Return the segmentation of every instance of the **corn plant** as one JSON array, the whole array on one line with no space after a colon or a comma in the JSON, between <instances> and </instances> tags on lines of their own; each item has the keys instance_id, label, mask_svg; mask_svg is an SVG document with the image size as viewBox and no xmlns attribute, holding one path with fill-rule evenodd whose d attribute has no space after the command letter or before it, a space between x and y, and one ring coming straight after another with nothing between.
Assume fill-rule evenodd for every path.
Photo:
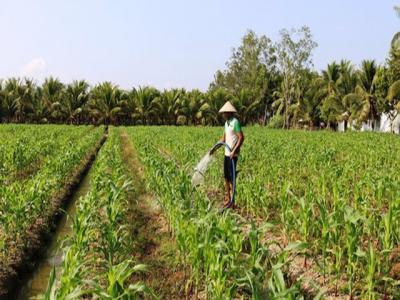
<instances>
[{"instance_id":1,"label":"corn plant","mask_svg":"<svg viewBox=\"0 0 400 300\"><path fill-rule=\"evenodd\" d=\"M108 270L107 277L107 288L105 289L99 284L93 280L84 280L91 288L90 293L99 297L102 299L122 299L127 300L132 299L136 299L138 293L146 293L153 296L154 298L158 299L154 292L145 285L141 283L129 284L126 283L127 278L136 272L141 271L146 271L147 267L144 265L136 265L132 268L131 266L133 262L129 260L126 260L117 265L111 265Z\"/></svg>"},{"instance_id":2,"label":"corn plant","mask_svg":"<svg viewBox=\"0 0 400 300\"><path fill-rule=\"evenodd\" d=\"M385 278L384 283L384 292L386 296L387 285L390 280L388 276L391 266L389 260L389 256L392 251L394 244L393 225L396 224L396 220L394 219L394 215L392 205L390 205L387 213L383 215L380 224L380 228L381 228L379 236L383 247L382 246L381 255L383 256L382 271Z\"/></svg>"},{"instance_id":3,"label":"corn plant","mask_svg":"<svg viewBox=\"0 0 400 300\"><path fill-rule=\"evenodd\" d=\"M0 266L6 266L9 262L9 254L19 250L24 251L28 248L29 238L27 232L36 227L38 221L45 226L49 226L48 219L55 213L55 207L51 201L52 197L58 197L72 175L100 139L101 133L101 128L95 130L91 127L83 127L74 130L70 127L62 126L58 127L54 126L10 126L5 128L12 129L9 135L5 134L8 139L1 147L5 152L2 156L4 172L12 179L6 181L2 188L0 196L0 212L6 221L0 229L0 236L12 242L5 243L0 251L6 254L6 259L0 261ZM74 149L73 155L70 155L72 149Z\"/></svg>"},{"instance_id":4,"label":"corn plant","mask_svg":"<svg viewBox=\"0 0 400 300\"><path fill-rule=\"evenodd\" d=\"M312 234L312 230L315 226L313 218L314 213L313 208L313 203L311 197L309 197L307 202L303 197L296 199L298 206L298 212L294 214L294 219L297 224L297 228L299 228L299 232L302 238L302 242L306 243ZM305 268L307 267L306 260L306 255L303 262L303 267Z\"/></svg>"},{"instance_id":5,"label":"corn plant","mask_svg":"<svg viewBox=\"0 0 400 300\"><path fill-rule=\"evenodd\" d=\"M370 300L374 299L378 299L377 295L374 291L374 290L376 286L376 275L379 269L380 260L380 256L379 252L375 249L374 248L371 241L369 241L368 246L368 248L366 252L362 251L360 251L359 256L363 257L365 260L368 268L367 275L365 279L366 285L367 285L367 289L365 293L365 296Z\"/></svg>"},{"instance_id":6,"label":"corn plant","mask_svg":"<svg viewBox=\"0 0 400 300\"><path fill-rule=\"evenodd\" d=\"M126 179L121 157L118 135L119 131L111 131L109 139L98 154L92 175L92 189L85 196L80 198L77 208L76 217L72 218L72 237L66 237L62 244L63 258L59 279L52 274L49 280L49 287L45 297L52 297L56 299L66 299L81 296L108 299L136 299L139 293L147 293L157 298L155 294L142 283L130 283L130 277L134 272L144 271L147 267L141 264L135 265L131 253L133 242L127 228L123 209L127 204L126 193L130 188L130 181Z\"/></svg>"},{"instance_id":7,"label":"corn plant","mask_svg":"<svg viewBox=\"0 0 400 300\"><path fill-rule=\"evenodd\" d=\"M320 215L318 219L317 227L320 228L320 238L322 254L322 269L324 281L325 281L326 270L326 266L327 254L329 245L330 233L331 228L333 225L333 214L327 214L327 207L320 202L317 202L316 205L318 209Z\"/></svg>"},{"instance_id":8,"label":"corn plant","mask_svg":"<svg viewBox=\"0 0 400 300\"><path fill-rule=\"evenodd\" d=\"M287 247L283 248L281 252L275 257L270 257L271 270L267 273L269 273L268 286L268 294L271 299L295 299L300 292L300 287L301 281L296 282L293 286L288 286L287 282L285 278L283 270L289 266L290 262L289 258L292 252L296 251L300 251L305 249L310 245L307 243L290 243Z\"/></svg>"},{"instance_id":9,"label":"corn plant","mask_svg":"<svg viewBox=\"0 0 400 300\"><path fill-rule=\"evenodd\" d=\"M262 224L261 226L257 227L252 219L250 222L250 230L248 234L250 253L243 253L247 258L248 264L244 271L246 276L238 280L242 283L241 285L246 287L250 289L253 300L262 299L263 291L262 292L263 283L265 282L266 274L267 262L269 257L269 253L266 245L262 243L262 237L265 232L270 229L275 228L275 225L268 223Z\"/></svg>"},{"instance_id":10,"label":"corn plant","mask_svg":"<svg viewBox=\"0 0 400 300\"><path fill-rule=\"evenodd\" d=\"M393 150L400 147L399 140L391 136L350 132L339 136L329 132L285 132L249 127L244 129L247 137L241 152L236 200L240 213L255 219L263 219L275 224L285 238L284 247L294 240L307 241L313 245L309 251L322 256L323 263L317 263L326 278L334 284L338 295L337 279L348 273L348 294L355 292L354 281L365 282L373 280L376 287L381 284L378 277L371 277L368 270L362 267L369 246L360 242L371 239L374 250L380 252L381 267L385 265L385 256L389 257L390 253L384 244L391 240L392 248L399 246L399 206L397 202L400 188L395 161L399 161L399 153ZM219 134L216 128L180 128L140 127L126 129L134 144L145 170L147 184L156 196L169 224L172 236L176 236L182 264L189 260L190 270L201 270L205 268L199 262L192 265L195 258L201 260L206 245L214 244L203 242L218 234L218 230L211 230L201 227L186 235L185 229L190 227L188 220L202 220L214 210L217 200L225 192L221 175L221 165L217 159L210 165L204 178L204 184L197 188L187 188L191 169L210 148L210 137ZM257 280L247 268L239 277L232 271L230 281L241 279L239 286L253 290L263 283L250 280ZM188 275L198 286L206 274ZM359 286L360 293L369 293L371 285ZM393 214L384 218L391 219L391 226L380 216L389 213L390 206ZM190 247L189 240L200 247ZM382 273L389 274L389 269L382 269ZM386 284L393 286L393 282L388 279ZM225 249L222 242L217 249ZM276 270L277 279L279 274L279 266ZM282 273L286 272L284 263ZM374 144L374 151L369 147Z\"/></svg>"},{"instance_id":11,"label":"corn plant","mask_svg":"<svg viewBox=\"0 0 400 300\"><path fill-rule=\"evenodd\" d=\"M293 212L295 199L292 195L290 190L291 186L290 183L284 185L284 187L281 191L280 198L281 207L280 214L280 219L282 226L282 232L284 236L284 247L291 241L291 233L294 228L295 220L295 216Z\"/></svg>"}]
</instances>

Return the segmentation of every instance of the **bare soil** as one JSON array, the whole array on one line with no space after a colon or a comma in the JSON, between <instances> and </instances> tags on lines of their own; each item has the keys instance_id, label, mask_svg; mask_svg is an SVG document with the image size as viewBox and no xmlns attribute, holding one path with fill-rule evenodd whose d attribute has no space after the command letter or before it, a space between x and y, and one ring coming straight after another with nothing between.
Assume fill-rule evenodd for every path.
<instances>
[{"instance_id":1,"label":"bare soil","mask_svg":"<svg viewBox=\"0 0 400 300\"><path fill-rule=\"evenodd\" d=\"M132 143L126 134L121 134L123 152L122 156L129 169L129 176L133 179L132 183L134 190L130 195L131 211L129 219L131 227L132 237L136 244L139 250L136 254L136 263L145 264L149 266L148 272L137 274L130 279L133 283L139 281L144 283L158 295L160 299L187 299L185 279L185 275L182 267L177 260L177 252L174 240L169 230L168 225L159 208L156 197L147 189L145 184L143 170L137 157L136 152ZM144 295L143 299L152 299L152 297Z\"/></svg>"}]
</instances>

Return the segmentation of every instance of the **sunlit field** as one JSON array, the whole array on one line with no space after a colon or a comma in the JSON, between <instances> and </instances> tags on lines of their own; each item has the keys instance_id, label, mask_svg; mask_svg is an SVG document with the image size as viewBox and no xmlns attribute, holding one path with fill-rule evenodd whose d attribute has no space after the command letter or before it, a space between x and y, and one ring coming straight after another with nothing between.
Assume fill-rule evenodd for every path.
<instances>
[{"instance_id":1,"label":"sunlit field","mask_svg":"<svg viewBox=\"0 0 400 300\"><path fill-rule=\"evenodd\" d=\"M289 277L295 253L304 257L300 267L305 271L312 267L311 279L317 281L320 287L325 290L374 298L378 294L390 294L398 290L400 225L399 220L399 206L400 176L398 170L400 158L400 142L396 135L353 132L348 133L287 131L273 131L258 127L244 128L246 139L239 158L236 200L237 210L221 216L216 211L220 205L224 187L221 172L223 151L215 156L215 161L205 175L204 187L192 189L189 175L200 158L207 152L222 135L221 128L134 127L126 129L133 141L144 166L151 187L158 196L175 236L183 264L188 266L196 287L202 282L206 285L207 292L217 299L230 298L240 289L262 294L264 288L275 297L287 293L287 299L295 297L297 286L288 286L284 279ZM277 245L280 250L276 253L269 251L271 245Z\"/></svg>"},{"instance_id":2,"label":"sunlit field","mask_svg":"<svg viewBox=\"0 0 400 300\"><path fill-rule=\"evenodd\" d=\"M134 244L124 224L130 181L126 174L127 163L119 156L122 151L121 136L127 136L134 146L144 181L163 214L176 246L176 264L184 269L186 281L185 292L191 297L214 299L281 299L324 298L395 299L399 296L400 256L399 252L400 230L400 141L396 135L365 132L294 131L270 130L257 126L243 128L245 139L237 167L236 208L221 212L225 189L222 174L223 149L215 153L200 186L192 187L191 181L195 166L221 137L222 127L197 127L136 126L132 127L110 127L107 139L95 159L91 191L81 199L73 225L74 237L69 239L69 247L65 248L62 270L51 274L47 294L61 300L74 293L83 299L88 294L117 296L142 294L150 298L156 297L151 287L128 281L131 275L152 267L142 265L130 252ZM38 219L51 211L54 196L104 134L102 127L0 125L0 150L1 185L0 190L0 267L5 269L9 261L29 246L29 231Z\"/></svg>"}]
</instances>

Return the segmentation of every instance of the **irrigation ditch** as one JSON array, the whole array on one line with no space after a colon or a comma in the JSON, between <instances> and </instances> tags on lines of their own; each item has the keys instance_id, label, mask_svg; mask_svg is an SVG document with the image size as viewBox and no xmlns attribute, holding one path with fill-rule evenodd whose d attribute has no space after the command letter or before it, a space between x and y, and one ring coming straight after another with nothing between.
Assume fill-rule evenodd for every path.
<instances>
[{"instance_id":1,"label":"irrigation ditch","mask_svg":"<svg viewBox=\"0 0 400 300\"><path fill-rule=\"evenodd\" d=\"M78 195L80 187L84 188L85 182L89 176L88 175L91 166L95 159L98 152L107 139L107 135L103 135L96 145L91 150L83 161L79 168L77 168L71 178L66 181L62 190L53 196L51 200L53 207L49 215L41 215L26 233L29 238L29 243L23 252L16 251L10 256L9 263L5 270L0 270L0 299L28 299L31 295L31 288L36 289L38 285L41 285L40 289L46 289L47 283L44 278L45 268L45 260L53 262L59 261L60 257L54 257L58 236L69 226L65 224L66 214L62 211L73 212L75 205L74 200Z\"/></svg>"},{"instance_id":2,"label":"irrigation ditch","mask_svg":"<svg viewBox=\"0 0 400 300\"><path fill-rule=\"evenodd\" d=\"M63 252L59 250L62 242L59 238L66 236L72 236L72 224L70 216L75 217L76 213L76 205L79 200L79 198L87 193L91 187L91 177L92 169L90 165L89 170L88 170L79 183L77 187L73 192L66 206L65 211L62 215L59 223L54 233L48 246L44 252L45 253L41 260L37 262L37 265L35 270L24 278L22 286L17 297L18 300L27 300L38 295L44 293L47 287L49 279L49 276L53 267L57 268L61 266Z\"/></svg>"},{"instance_id":3,"label":"irrigation ditch","mask_svg":"<svg viewBox=\"0 0 400 300\"><path fill-rule=\"evenodd\" d=\"M22 253L16 253L11 257L7 272L0 271L0 299L10 299L27 300L40 294L44 294L48 284L51 269L61 265L63 252L60 248L61 237L71 234L71 221L69 216L75 216L75 211L80 197L90 191L92 166L100 149L106 141L108 136L107 132L90 152L80 166L58 194L52 197L53 206L51 215L41 216L30 229L28 233L30 242L28 248ZM171 237L166 220L164 219L153 195L148 191L144 182L141 166L132 143L123 131L121 135L122 145L121 149L123 158L127 165L127 175L132 178L133 191L128 194L130 206L128 211L132 236L135 236L136 256L137 260L149 266L149 272L135 275L132 280L140 281L151 287L161 299L183 299L187 298L185 291L185 277L182 267L176 265L176 250L175 243Z\"/></svg>"}]
</instances>

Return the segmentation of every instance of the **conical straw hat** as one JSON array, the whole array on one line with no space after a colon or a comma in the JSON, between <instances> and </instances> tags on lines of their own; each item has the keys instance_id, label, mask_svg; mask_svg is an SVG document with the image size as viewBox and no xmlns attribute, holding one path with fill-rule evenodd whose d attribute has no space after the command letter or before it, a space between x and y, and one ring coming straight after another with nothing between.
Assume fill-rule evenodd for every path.
<instances>
[{"instance_id":1,"label":"conical straw hat","mask_svg":"<svg viewBox=\"0 0 400 300\"><path fill-rule=\"evenodd\" d=\"M228 112L237 113L237 112L233 105L228 101L224 104L224 105L219 111L219 113Z\"/></svg>"}]
</instances>

